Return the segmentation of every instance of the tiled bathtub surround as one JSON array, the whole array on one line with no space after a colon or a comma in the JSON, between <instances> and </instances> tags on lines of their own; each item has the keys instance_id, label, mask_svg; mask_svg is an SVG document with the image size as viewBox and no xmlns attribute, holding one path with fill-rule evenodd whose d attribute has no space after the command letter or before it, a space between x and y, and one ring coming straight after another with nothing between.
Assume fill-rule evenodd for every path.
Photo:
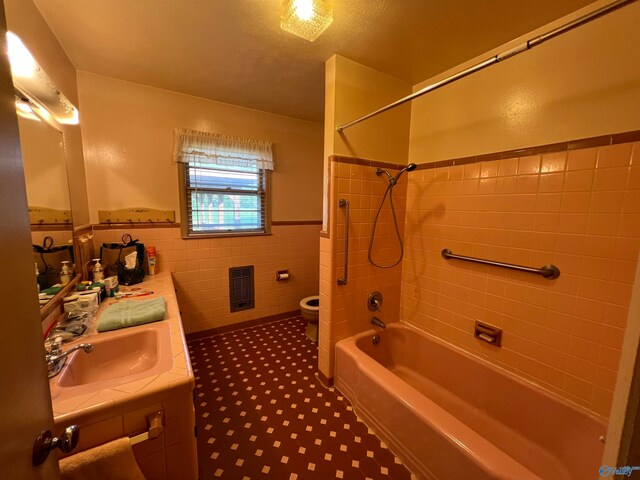
<instances>
[{"instance_id":1,"label":"tiled bathtub surround","mask_svg":"<svg viewBox=\"0 0 640 480\"><path fill-rule=\"evenodd\" d=\"M337 341L373 327L370 322L374 313L385 322L397 321L400 292L401 265L388 269L376 268L369 263L367 254L373 222L388 183L386 175L375 176L377 162L364 165L333 160L330 167L330 219L329 238L320 238L320 292L319 371L328 378L333 377L334 346ZM400 254L389 204L387 199L379 218L372 255L377 263L385 265L393 263ZM344 274L345 209L338 207L338 198L350 200L349 263L348 285L337 285L336 280ZM403 176L392 192L401 236L403 235L407 185L407 176ZM375 290L383 292L384 300L381 314L367 310L367 297ZM393 175L398 172L385 164L380 164Z\"/></svg>"},{"instance_id":2,"label":"tiled bathtub surround","mask_svg":"<svg viewBox=\"0 0 640 480\"><path fill-rule=\"evenodd\" d=\"M157 250L157 271L172 271L185 331L190 333L297 310L301 298L318 293L318 270L319 260L318 236L321 225L273 225L271 235L183 240L180 235L180 228L133 228L104 230L98 229L94 230L97 253L101 242L121 241L122 234L128 233L146 245L154 245ZM230 314L228 272L229 267L255 265L255 308ZM275 281L276 270L289 269L291 273L290 280L282 282Z\"/></svg>"},{"instance_id":3,"label":"tiled bathtub surround","mask_svg":"<svg viewBox=\"0 0 640 480\"><path fill-rule=\"evenodd\" d=\"M610 408L640 243L640 143L628 143L415 171L409 178L405 231L406 251L402 274L401 318L458 346L482 356L606 417ZM447 247L455 253L538 267L552 262L562 271L559 279L550 281L534 275L441 258L440 251ZM473 323L476 319L504 328L502 349L495 348L473 337Z\"/></svg>"}]
</instances>

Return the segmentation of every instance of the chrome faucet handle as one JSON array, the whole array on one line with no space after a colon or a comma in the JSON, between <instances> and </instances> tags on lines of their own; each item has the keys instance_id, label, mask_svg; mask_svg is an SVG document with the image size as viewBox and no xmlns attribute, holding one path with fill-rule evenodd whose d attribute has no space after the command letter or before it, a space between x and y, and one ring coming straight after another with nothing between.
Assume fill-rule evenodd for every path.
<instances>
[{"instance_id":1,"label":"chrome faucet handle","mask_svg":"<svg viewBox=\"0 0 640 480\"><path fill-rule=\"evenodd\" d=\"M68 357L79 350L89 353L93 350L93 345L89 343L82 343L72 347L66 351L57 353L46 353L46 359L49 379L56 376L62 369L66 363Z\"/></svg>"},{"instance_id":2,"label":"chrome faucet handle","mask_svg":"<svg viewBox=\"0 0 640 480\"><path fill-rule=\"evenodd\" d=\"M383 298L381 292L377 291L373 291L370 295L367 302L367 306L369 311L373 311L382 312L381 307L383 302Z\"/></svg>"},{"instance_id":3,"label":"chrome faucet handle","mask_svg":"<svg viewBox=\"0 0 640 480\"><path fill-rule=\"evenodd\" d=\"M60 355L62 352L62 344L63 340L61 336L57 336L52 339L47 340L45 343L45 348L47 355L54 356Z\"/></svg>"}]
</instances>

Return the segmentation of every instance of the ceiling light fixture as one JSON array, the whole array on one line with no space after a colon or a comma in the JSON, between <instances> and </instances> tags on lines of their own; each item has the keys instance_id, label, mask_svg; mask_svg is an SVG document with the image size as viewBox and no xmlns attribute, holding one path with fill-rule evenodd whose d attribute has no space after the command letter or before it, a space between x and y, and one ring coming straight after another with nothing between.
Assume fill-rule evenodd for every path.
<instances>
[{"instance_id":1,"label":"ceiling light fixture","mask_svg":"<svg viewBox=\"0 0 640 480\"><path fill-rule=\"evenodd\" d=\"M286 31L312 42L316 40L333 21L333 14L330 0L286 0L284 4L281 20L281 28Z\"/></svg>"}]
</instances>

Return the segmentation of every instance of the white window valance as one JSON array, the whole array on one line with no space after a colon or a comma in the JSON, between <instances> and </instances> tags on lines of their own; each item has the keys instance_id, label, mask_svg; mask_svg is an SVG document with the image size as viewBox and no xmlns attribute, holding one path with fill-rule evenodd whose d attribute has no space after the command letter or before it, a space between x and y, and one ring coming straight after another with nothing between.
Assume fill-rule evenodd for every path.
<instances>
[{"instance_id":1,"label":"white window valance","mask_svg":"<svg viewBox=\"0 0 640 480\"><path fill-rule=\"evenodd\" d=\"M193 162L230 167L240 167L247 168L257 165L262 170L273 170L274 166L272 154L272 144L265 141L185 129L176 129L175 136L174 158L176 162L186 163Z\"/></svg>"}]
</instances>

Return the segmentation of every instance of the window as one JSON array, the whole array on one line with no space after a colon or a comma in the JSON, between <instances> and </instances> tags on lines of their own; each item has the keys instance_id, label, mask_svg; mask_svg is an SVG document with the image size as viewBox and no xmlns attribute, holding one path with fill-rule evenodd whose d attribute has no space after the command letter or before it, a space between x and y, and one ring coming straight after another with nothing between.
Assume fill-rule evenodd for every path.
<instances>
[{"instance_id":1,"label":"window","mask_svg":"<svg viewBox=\"0 0 640 480\"><path fill-rule=\"evenodd\" d=\"M183 236L222 235L268 233L269 229L268 200L269 175L273 167L270 143L260 141L199 132L181 130L176 133L176 160L179 162L182 212Z\"/></svg>"}]
</instances>

